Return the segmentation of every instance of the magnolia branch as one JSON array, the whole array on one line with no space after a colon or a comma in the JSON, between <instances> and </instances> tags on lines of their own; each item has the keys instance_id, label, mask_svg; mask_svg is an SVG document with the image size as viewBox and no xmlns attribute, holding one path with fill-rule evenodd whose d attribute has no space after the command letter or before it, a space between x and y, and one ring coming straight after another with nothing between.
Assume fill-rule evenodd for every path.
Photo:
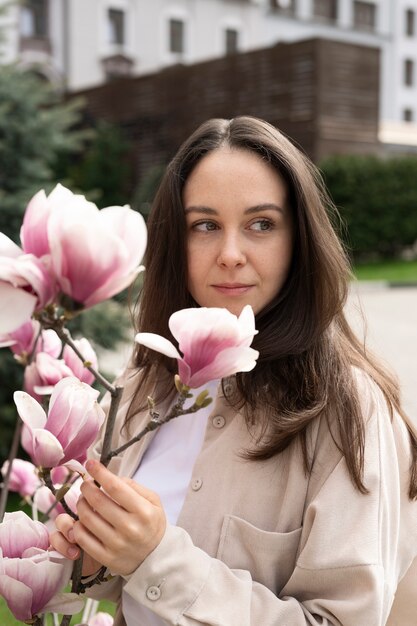
<instances>
[{"instance_id":1,"label":"magnolia branch","mask_svg":"<svg viewBox=\"0 0 417 626\"><path fill-rule=\"evenodd\" d=\"M161 419L158 413L154 409L154 404L151 398L147 398L150 405L150 412L151 418L144 428L135 436L117 449L110 450L104 454L104 447L100 461L107 466L111 458L118 455L135 443L139 442L146 434L158 428L173 419L182 415L194 413L206 406L213 400L208 397L208 391L201 392L192 406L185 409L183 408L185 400L191 396L188 387L181 385L179 398L171 410L165 417Z\"/></svg>"},{"instance_id":2,"label":"magnolia branch","mask_svg":"<svg viewBox=\"0 0 417 626\"><path fill-rule=\"evenodd\" d=\"M1 493L0 498L0 524L3 520L7 503L7 498L9 490L9 486L12 467L13 462L17 455L17 454L22 426L22 420L18 417L16 424L8 459L8 466L6 474L3 481Z\"/></svg>"}]
</instances>

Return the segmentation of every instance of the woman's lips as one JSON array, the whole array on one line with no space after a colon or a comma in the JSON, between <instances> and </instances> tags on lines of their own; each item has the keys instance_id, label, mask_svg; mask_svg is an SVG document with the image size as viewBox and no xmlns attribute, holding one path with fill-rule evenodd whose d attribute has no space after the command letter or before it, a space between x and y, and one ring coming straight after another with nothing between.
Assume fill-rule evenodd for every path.
<instances>
[{"instance_id":1,"label":"woman's lips","mask_svg":"<svg viewBox=\"0 0 417 626\"><path fill-rule=\"evenodd\" d=\"M220 284L212 285L214 289L221 293L225 295L233 296L237 296L242 295L248 293L248 291L252 289L253 285L238 284L238 283L234 284Z\"/></svg>"}]
</instances>

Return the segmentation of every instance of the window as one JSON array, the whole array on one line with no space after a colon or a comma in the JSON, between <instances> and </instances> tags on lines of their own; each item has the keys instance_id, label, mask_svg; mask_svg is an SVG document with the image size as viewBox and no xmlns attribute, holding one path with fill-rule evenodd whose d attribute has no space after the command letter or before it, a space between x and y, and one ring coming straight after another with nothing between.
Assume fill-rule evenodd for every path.
<instances>
[{"instance_id":1,"label":"window","mask_svg":"<svg viewBox=\"0 0 417 626\"><path fill-rule=\"evenodd\" d=\"M406 122L413 122L413 113L412 109L408 108L407 108L403 110L403 120Z\"/></svg>"},{"instance_id":2,"label":"window","mask_svg":"<svg viewBox=\"0 0 417 626\"><path fill-rule=\"evenodd\" d=\"M336 21L337 17L337 0L314 0L314 4L313 9L315 17L324 19L327 21Z\"/></svg>"},{"instance_id":3,"label":"window","mask_svg":"<svg viewBox=\"0 0 417 626\"><path fill-rule=\"evenodd\" d=\"M269 5L271 9L275 11L279 11L285 13L289 13L293 14L295 11L295 0L270 0L270 1Z\"/></svg>"},{"instance_id":4,"label":"window","mask_svg":"<svg viewBox=\"0 0 417 626\"><path fill-rule=\"evenodd\" d=\"M407 36L413 36L415 32L415 11L411 9L407 9L405 15L405 31Z\"/></svg>"},{"instance_id":5,"label":"window","mask_svg":"<svg viewBox=\"0 0 417 626\"><path fill-rule=\"evenodd\" d=\"M225 49L226 55L234 54L238 52L238 31L234 29L229 28L225 30Z\"/></svg>"},{"instance_id":6,"label":"window","mask_svg":"<svg viewBox=\"0 0 417 626\"><path fill-rule=\"evenodd\" d=\"M28 0L21 6L21 16L20 25L21 35L24 37L44 38L48 36L48 11L47 0Z\"/></svg>"},{"instance_id":7,"label":"window","mask_svg":"<svg viewBox=\"0 0 417 626\"><path fill-rule=\"evenodd\" d=\"M108 39L109 43L121 45L125 43L125 34L124 29L125 19L125 15L123 10L115 9L108 9Z\"/></svg>"},{"instance_id":8,"label":"window","mask_svg":"<svg viewBox=\"0 0 417 626\"><path fill-rule=\"evenodd\" d=\"M375 31L376 27L376 7L374 3L368 2L358 1L354 1L354 25L356 29L371 31Z\"/></svg>"},{"instance_id":9,"label":"window","mask_svg":"<svg viewBox=\"0 0 417 626\"><path fill-rule=\"evenodd\" d=\"M170 51L174 53L184 53L184 21L177 19L171 19L169 25L170 33L169 31L170 43Z\"/></svg>"},{"instance_id":10,"label":"window","mask_svg":"<svg viewBox=\"0 0 417 626\"><path fill-rule=\"evenodd\" d=\"M407 86L412 86L414 81L414 64L413 60L409 59L405 59L404 64L404 84Z\"/></svg>"}]
</instances>

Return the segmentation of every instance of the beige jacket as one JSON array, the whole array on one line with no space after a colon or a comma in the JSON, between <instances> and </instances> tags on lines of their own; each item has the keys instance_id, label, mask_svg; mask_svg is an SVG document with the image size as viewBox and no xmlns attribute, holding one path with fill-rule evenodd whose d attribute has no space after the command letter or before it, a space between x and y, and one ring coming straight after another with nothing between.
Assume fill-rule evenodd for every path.
<instances>
[{"instance_id":1,"label":"beige jacket","mask_svg":"<svg viewBox=\"0 0 417 626\"><path fill-rule=\"evenodd\" d=\"M384 626L417 626L417 572L409 569L417 553L417 503L409 501L407 494L410 458L409 439L402 420L397 417L391 422L382 394L362 373L358 377L367 425L364 481L370 493L362 496L352 484L344 460L329 431L326 420L316 421L310 430L308 444L314 459L311 475L305 475L300 449L296 444L272 459L260 462L245 461L240 453L253 443L241 415L233 410L219 392L209 419L202 451L197 459L177 527L169 526L160 544L133 574L125 578L116 577L92 591L94 597L120 600L121 588L174 626ZM110 468L120 475L132 476L152 436L130 447L122 457L113 459ZM125 442L120 429L136 379L125 379L125 390L114 435L114 446ZM134 432L138 431L148 418L144 413L134 417ZM119 606L116 626L124 624ZM99 444L92 454L99 454Z\"/></svg>"}]
</instances>

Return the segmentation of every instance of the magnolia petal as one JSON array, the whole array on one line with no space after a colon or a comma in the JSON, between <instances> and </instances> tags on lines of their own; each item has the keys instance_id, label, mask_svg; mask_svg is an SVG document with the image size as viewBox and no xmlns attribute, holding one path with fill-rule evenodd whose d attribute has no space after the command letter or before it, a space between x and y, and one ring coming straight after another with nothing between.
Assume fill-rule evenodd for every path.
<instances>
[{"instance_id":1,"label":"magnolia petal","mask_svg":"<svg viewBox=\"0 0 417 626\"><path fill-rule=\"evenodd\" d=\"M85 463L87 450L89 448L96 438L99 430L105 418L105 411L96 403L92 410L88 412L87 418L82 429L80 429L72 440L65 448L65 454L64 461L74 459Z\"/></svg>"},{"instance_id":2,"label":"magnolia petal","mask_svg":"<svg viewBox=\"0 0 417 626\"><path fill-rule=\"evenodd\" d=\"M19 581L3 573L0 577L0 596L4 598L11 612L12 612L16 619L23 621L30 620L32 616L31 610L33 594L32 590L22 582Z\"/></svg>"},{"instance_id":3,"label":"magnolia petal","mask_svg":"<svg viewBox=\"0 0 417 626\"><path fill-rule=\"evenodd\" d=\"M145 270L144 266L139 266L127 274L118 275L110 277L106 283L91 294L85 301L85 306L90 307L104 300L109 298L125 289L131 285L141 271Z\"/></svg>"},{"instance_id":4,"label":"magnolia petal","mask_svg":"<svg viewBox=\"0 0 417 626\"><path fill-rule=\"evenodd\" d=\"M13 397L19 414L23 422L30 428L44 428L47 420L46 413L38 402L27 393L22 391L16 391Z\"/></svg>"},{"instance_id":5,"label":"magnolia petal","mask_svg":"<svg viewBox=\"0 0 417 626\"><path fill-rule=\"evenodd\" d=\"M156 351L169 357L178 359L182 357L181 356L175 347L170 341L165 338L153 333L141 332L143 333L138 333L135 337L135 341L140 344L148 348Z\"/></svg>"},{"instance_id":6,"label":"magnolia petal","mask_svg":"<svg viewBox=\"0 0 417 626\"><path fill-rule=\"evenodd\" d=\"M238 345L240 342L240 335L237 317L231 313L227 309L215 308L200 308L184 309L176 312L170 317L169 324L170 330L179 343L179 349L182 353L186 361L195 360L196 355L195 350L196 343L202 344L208 340L212 343L220 344L224 342L230 345ZM204 355L206 360L210 358L208 355Z\"/></svg>"},{"instance_id":7,"label":"magnolia petal","mask_svg":"<svg viewBox=\"0 0 417 626\"><path fill-rule=\"evenodd\" d=\"M59 465L64 456L64 452L62 446L56 437L48 431L43 429L35 429L32 431L33 451L33 462L38 466L49 468Z\"/></svg>"},{"instance_id":8,"label":"magnolia petal","mask_svg":"<svg viewBox=\"0 0 417 626\"><path fill-rule=\"evenodd\" d=\"M248 347L252 342L253 336L259 332L255 328L255 319L252 307L249 305L245 305L238 319L239 328L241 337L241 341L246 343Z\"/></svg>"},{"instance_id":9,"label":"magnolia petal","mask_svg":"<svg viewBox=\"0 0 417 626\"><path fill-rule=\"evenodd\" d=\"M78 461L73 459L71 459L63 464L65 467L72 471L79 473L81 477L88 475L86 468Z\"/></svg>"},{"instance_id":10,"label":"magnolia petal","mask_svg":"<svg viewBox=\"0 0 417 626\"><path fill-rule=\"evenodd\" d=\"M256 360L259 355L259 352L251 348L239 346L226 349L219 353L211 363L199 371L193 373L187 385L192 388L197 388L206 384L207 382L232 375L238 372L247 371L251 371L256 365Z\"/></svg>"},{"instance_id":11,"label":"magnolia petal","mask_svg":"<svg viewBox=\"0 0 417 626\"><path fill-rule=\"evenodd\" d=\"M114 622L114 619L109 613L99 612L92 617L88 620L88 626L113 626Z\"/></svg>"},{"instance_id":12,"label":"magnolia petal","mask_svg":"<svg viewBox=\"0 0 417 626\"><path fill-rule=\"evenodd\" d=\"M5 233L0 232L0 256L4 256L12 258L16 258L20 256L23 252L21 248L14 243L11 239L4 234Z\"/></svg>"},{"instance_id":13,"label":"magnolia petal","mask_svg":"<svg viewBox=\"0 0 417 626\"><path fill-rule=\"evenodd\" d=\"M58 613L72 615L81 611L84 607L85 601L81 597L74 593L69 593L59 592L44 606L43 612Z\"/></svg>"},{"instance_id":14,"label":"magnolia petal","mask_svg":"<svg viewBox=\"0 0 417 626\"><path fill-rule=\"evenodd\" d=\"M10 284L0 280L0 334L4 334L12 332L17 329L30 318L36 306L37 298L33 295L22 289L15 288Z\"/></svg>"},{"instance_id":15,"label":"magnolia petal","mask_svg":"<svg viewBox=\"0 0 417 626\"><path fill-rule=\"evenodd\" d=\"M34 385L33 389L35 393L41 396L44 395L51 395L53 391L54 387L54 385L48 385L44 386Z\"/></svg>"},{"instance_id":16,"label":"magnolia petal","mask_svg":"<svg viewBox=\"0 0 417 626\"><path fill-rule=\"evenodd\" d=\"M147 230L144 218L139 212L133 210L127 205L123 206L117 206L107 207L101 210L99 215L104 224L124 242L128 257L128 262L131 270L141 262L145 252L147 240Z\"/></svg>"},{"instance_id":17,"label":"magnolia petal","mask_svg":"<svg viewBox=\"0 0 417 626\"><path fill-rule=\"evenodd\" d=\"M0 339L0 348L5 347L10 347L14 345L16 345L17 341L12 339L3 339L5 340Z\"/></svg>"},{"instance_id":18,"label":"magnolia petal","mask_svg":"<svg viewBox=\"0 0 417 626\"><path fill-rule=\"evenodd\" d=\"M51 209L50 205L43 189L35 194L29 202L26 208L20 233L20 237L23 249L26 253L31 253L38 257L41 257L49 253L49 245L47 235L47 222Z\"/></svg>"}]
</instances>

